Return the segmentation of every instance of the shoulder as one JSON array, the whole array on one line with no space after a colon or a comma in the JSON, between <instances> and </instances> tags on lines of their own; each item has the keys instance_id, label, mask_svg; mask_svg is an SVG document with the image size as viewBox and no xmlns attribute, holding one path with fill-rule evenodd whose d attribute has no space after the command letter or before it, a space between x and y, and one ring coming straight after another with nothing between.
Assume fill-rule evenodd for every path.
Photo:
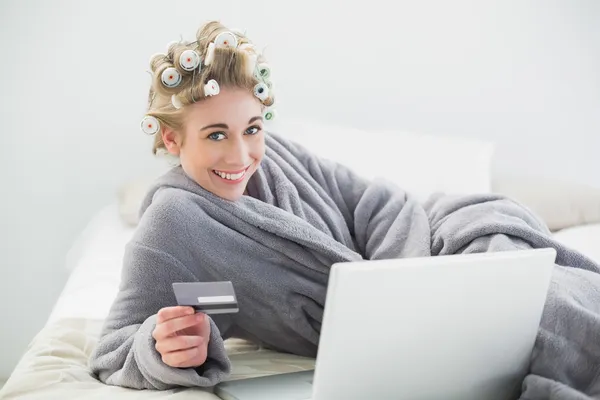
<instances>
[{"instance_id":1,"label":"shoulder","mask_svg":"<svg viewBox=\"0 0 600 400\"><path fill-rule=\"evenodd\" d=\"M201 271L197 267L201 249L206 247L210 237L207 233L211 231L214 222L209 219L193 194L179 188L163 187L155 192L151 203L144 211L135 232L125 250L124 268L128 271L127 276L138 277L140 273L147 274L157 279L163 279L164 274L193 276L199 280Z\"/></svg>"},{"instance_id":2,"label":"shoulder","mask_svg":"<svg viewBox=\"0 0 600 400\"><path fill-rule=\"evenodd\" d=\"M306 147L298 142L275 133L271 132L267 132L265 136L265 143L267 148L271 151L289 162L291 157L292 158L302 162L308 159L315 158L315 154Z\"/></svg>"},{"instance_id":3,"label":"shoulder","mask_svg":"<svg viewBox=\"0 0 600 400\"><path fill-rule=\"evenodd\" d=\"M173 222L183 216L188 216L193 213L199 211L196 198L197 196L184 189L175 187L162 187L155 191L152 195L151 201L145 209L141 217L142 223L158 219L163 222Z\"/></svg>"},{"instance_id":4,"label":"shoulder","mask_svg":"<svg viewBox=\"0 0 600 400\"><path fill-rule=\"evenodd\" d=\"M206 224L198 223L206 219L206 214L198 200L198 196L183 189L174 187L163 187L153 193L151 202L143 211L133 238L134 242L158 249L164 249L179 242L177 247L189 240L192 226L196 225L196 231Z\"/></svg>"},{"instance_id":5,"label":"shoulder","mask_svg":"<svg viewBox=\"0 0 600 400\"><path fill-rule=\"evenodd\" d=\"M197 184L190 179L183 171L181 167L177 167L172 169L157 179L147 192L141 204L140 211L140 221L139 226L142 230L157 224L178 225L196 215L202 213L201 198L197 193L200 189Z\"/></svg>"}]
</instances>

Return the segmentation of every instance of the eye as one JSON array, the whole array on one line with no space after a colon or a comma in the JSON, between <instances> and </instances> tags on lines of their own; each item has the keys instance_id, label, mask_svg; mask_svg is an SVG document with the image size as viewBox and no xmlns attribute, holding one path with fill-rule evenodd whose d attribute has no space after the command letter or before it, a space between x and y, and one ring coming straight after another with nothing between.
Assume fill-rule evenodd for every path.
<instances>
[{"instance_id":1,"label":"eye","mask_svg":"<svg viewBox=\"0 0 600 400\"><path fill-rule=\"evenodd\" d=\"M249 135L254 135L258 134L261 130L262 129L258 126L253 126L251 127L250 127L244 132Z\"/></svg>"},{"instance_id":2,"label":"eye","mask_svg":"<svg viewBox=\"0 0 600 400\"><path fill-rule=\"evenodd\" d=\"M215 132L208 135L208 139L215 141L220 141L224 139L225 138L225 134L222 132Z\"/></svg>"}]
</instances>

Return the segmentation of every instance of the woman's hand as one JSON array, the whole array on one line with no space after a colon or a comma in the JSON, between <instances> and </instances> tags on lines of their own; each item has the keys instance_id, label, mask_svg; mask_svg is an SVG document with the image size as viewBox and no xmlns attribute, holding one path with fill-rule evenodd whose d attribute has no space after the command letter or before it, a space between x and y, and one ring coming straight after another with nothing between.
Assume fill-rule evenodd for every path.
<instances>
[{"instance_id":1,"label":"woman's hand","mask_svg":"<svg viewBox=\"0 0 600 400\"><path fill-rule=\"evenodd\" d=\"M203 365L207 357L207 352L210 335L210 323L208 317L202 313L196 313L192 307L178 306L161 308L157 314L157 319L156 326L152 334L153 337L156 341L156 350L161 354L163 362L172 367L182 368L197 367Z\"/></svg>"}]
</instances>

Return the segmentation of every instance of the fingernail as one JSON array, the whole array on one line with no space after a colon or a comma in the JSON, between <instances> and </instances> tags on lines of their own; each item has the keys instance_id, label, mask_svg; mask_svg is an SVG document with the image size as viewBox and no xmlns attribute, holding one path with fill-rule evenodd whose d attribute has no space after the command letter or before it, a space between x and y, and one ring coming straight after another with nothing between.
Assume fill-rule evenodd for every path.
<instances>
[{"instance_id":1,"label":"fingernail","mask_svg":"<svg viewBox=\"0 0 600 400\"><path fill-rule=\"evenodd\" d=\"M196 315L197 322L198 321L202 321L204 319L204 315L200 313Z\"/></svg>"},{"instance_id":2,"label":"fingernail","mask_svg":"<svg viewBox=\"0 0 600 400\"><path fill-rule=\"evenodd\" d=\"M189 308L186 310L186 314L189 315L190 315L194 314L195 310L191 308Z\"/></svg>"}]
</instances>

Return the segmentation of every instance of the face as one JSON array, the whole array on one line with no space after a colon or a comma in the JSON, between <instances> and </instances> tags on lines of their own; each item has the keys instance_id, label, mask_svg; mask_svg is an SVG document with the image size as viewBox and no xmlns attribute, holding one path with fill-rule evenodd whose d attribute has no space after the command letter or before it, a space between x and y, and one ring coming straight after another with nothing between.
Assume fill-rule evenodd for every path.
<instances>
[{"instance_id":1,"label":"face","mask_svg":"<svg viewBox=\"0 0 600 400\"><path fill-rule=\"evenodd\" d=\"M258 168L265 151L261 102L250 92L242 89L221 88L220 93L187 107L183 133L165 129L162 134L165 145L170 153L179 156L182 167L186 174L205 189L222 198L232 201L238 200L244 193L249 179Z\"/></svg>"}]
</instances>

